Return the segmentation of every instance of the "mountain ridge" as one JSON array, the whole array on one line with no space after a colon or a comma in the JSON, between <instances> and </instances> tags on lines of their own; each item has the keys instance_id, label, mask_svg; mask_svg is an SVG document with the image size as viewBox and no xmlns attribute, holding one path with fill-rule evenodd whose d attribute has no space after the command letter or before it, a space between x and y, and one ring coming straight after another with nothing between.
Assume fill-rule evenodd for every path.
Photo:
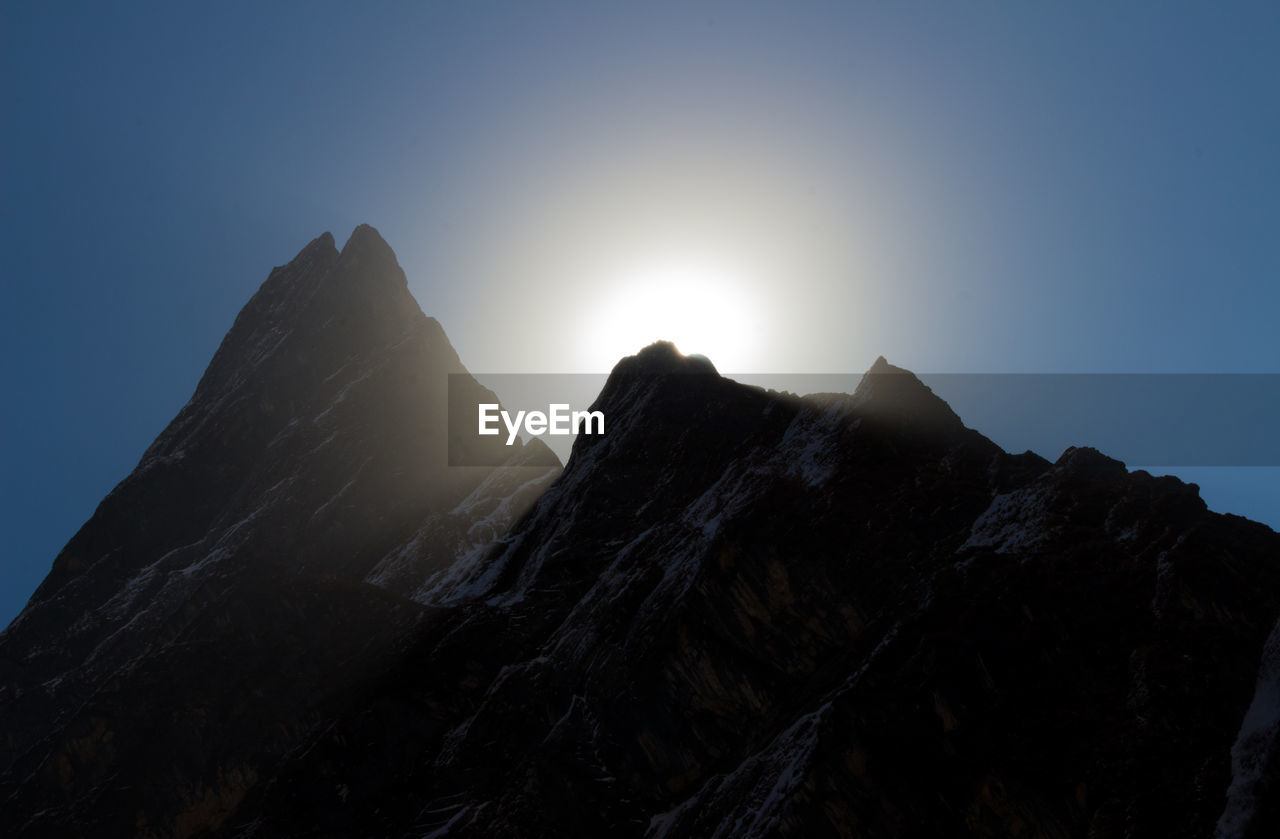
<instances>
[{"instance_id":1,"label":"mountain ridge","mask_svg":"<svg viewBox=\"0 0 1280 839\"><path fill-rule=\"evenodd\" d=\"M472 397L500 401L467 374L439 324L420 311L388 244L362 224L339 252L326 233L270 274L231 327L188 403L64 550L27 608L0 636L0 823L7 835L50 836L100 831L147 836L397 835L858 836L954 835L1181 836L1263 836L1275 825L1276 721L1251 709L1270 696L1269 641L1280 628L1280 535L1260 524L1207 511L1194 485L1134 472L1090 447L1070 447L1056 460L1007 453L971 428L913 374L879 357L850 393L798 397L743 385L720 375L710 361L660 341L618 362L592 407L609 416L608 434L579 436L563 469L540 440L514 447L450 434L449 377ZM449 467L451 448L496 445L498 467Z\"/></svg>"}]
</instances>

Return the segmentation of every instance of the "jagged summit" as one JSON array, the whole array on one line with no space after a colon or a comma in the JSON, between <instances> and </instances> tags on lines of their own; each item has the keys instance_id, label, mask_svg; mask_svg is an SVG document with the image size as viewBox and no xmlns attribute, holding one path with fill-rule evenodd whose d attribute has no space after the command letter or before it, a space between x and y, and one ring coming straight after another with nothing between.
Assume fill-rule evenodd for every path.
<instances>
[{"instance_id":1,"label":"jagged summit","mask_svg":"<svg viewBox=\"0 0 1280 839\"><path fill-rule=\"evenodd\" d=\"M1005 452L962 422L917 376L878 358L851 394L794 397L722 378L709 362L661 341L618 363L595 403L609 417L605 435L580 435L563 473L547 446L446 435L445 378L480 401L501 401L467 374L440 327L416 307L387 243L362 225L340 251L323 235L270 275L233 325L190 402L57 558L48 579L0 639L0 826L3 836L603 836L668 839L714 836L1206 836L1223 823L1237 836L1275 834L1280 721L1274 713L1276 637L1280 637L1280 536L1264 526L1207 511L1190 484L1136 472L1086 446L1069 449L1057 462ZM446 448L495 445L498 466L445 466Z\"/></svg>"},{"instance_id":2,"label":"jagged summit","mask_svg":"<svg viewBox=\"0 0 1280 839\"><path fill-rule=\"evenodd\" d=\"M21 784L35 783L44 760L106 714L114 744L65 772L47 807L78 808L109 775L153 766L175 785L197 788L203 770L159 745L181 739L182 718L217 701L215 685L243 684L270 670L285 680L254 687L254 709L239 727L214 714L204 732L232 764L256 753L281 755L294 742L287 732L318 702L377 664L421 617L421 606L410 599L425 580L476 546L472 528L497 539L559 471L554 455L542 445L506 448L486 438L466 444L499 451L495 467L447 467L447 384L451 376L472 381L438 323L420 312L393 253L372 227L360 226L339 254L329 233L310 241L288 264L274 269L236 318L186 405L65 547L27 606L0 637L0 705L7 737L0 743L0 801ZM182 794L176 786L149 804L152 814L177 814ZM158 678L168 686L157 696L150 687Z\"/></svg>"},{"instance_id":3,"label":"jagged summit","mask_svg":"<svg viewBox=\"0 0 1280 839\"><path fill-rule=\"evenodd\" d=\"M314 251L331 251L336 254L336 245L335 238L331 232L325 231L309 243L300 251L299 256Z\"/></svg>"},{"instance_id":4,"label":"jagged summit","mask_svg":"<svg viewBox=\"0 0 1280 839\"><path fill-rule=\"evenodd\" d=\"M674 343L666 340L658 340L646 346L633 356L628 356L622 359L615 365L614 372L629 373L685 373L719 375L709 357L699 354L686 355L680 352Z\"/></svg>"},{"instance_id":5,"label":"jagged summit","mask_svg":"<svg viewBox=\"0 0 1280 839\"><path fill-rule=\"evenodd\" d=\"M1100 452L1095 448L1087 446L1068 446L1055 463L1055 467L1083 474L1092 474L1104 477L1118 477L1127 473L1125 464Z\"/></svg>"},{"instance_id":6,"label":"jagged summit","mask_svg":"<svg viewBox=\"0 0 1280 839\"><path fill-rule=\"evenodd\" d=\"M852 394L851 405L857 411L877 421L883 421L918 431L936 434L957 433L964 430L963 423L946 402L939 397L912 372L888 363L884 356L879 356L862 378Z\"/></svg>"},{"instance_id":7,"label":"jagged summit","mask_svg":"<svg viewBox=\"0 0 1280 839\"><path fill-rule=\"evenodd\" d=\"M342 260L353 265L361 265L367 277L377 277L384 276L407 288L407 279L392 249L375 228L367 224L361 224L356 227L343 247L341 253Z\"/></svg>"},{"instance_id":8,"label":"jagged summit","mask_svg":"<svg viewBox=\"0 0 1280 839\"><path fill-rule=\"evenodd\" d=\"M384 252L394 259L394 254L377 229L366 223L361 223L354 228L343 248L344 251L354 246L359 247L368 247Z\"/></svg>"}]
</instances>

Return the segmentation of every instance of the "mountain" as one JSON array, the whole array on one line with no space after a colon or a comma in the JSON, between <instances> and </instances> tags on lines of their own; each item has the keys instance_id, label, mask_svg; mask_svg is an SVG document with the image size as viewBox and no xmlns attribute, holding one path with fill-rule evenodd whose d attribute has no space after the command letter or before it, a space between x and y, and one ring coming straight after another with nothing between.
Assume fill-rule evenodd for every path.
<instances>
[{"instance_id":1,"label":"mountain","mask_svg":"<svg viewBox=\"0 0 1280 839\"><path fill-rule=\"evenodd\" d=\"M274 270L235 320L190 400L63 550L30 602L0 638L0 712L2 716L3 818L36 833L63 834L73 824L110 829L78 832L182 836L222 822L265 769L290 750L335 701L409 642L428 609L411 598L416 587L472 548L478 530L486 545L559 473L559 462L540 442L516 448L502 468L451 468L446 463L447 385L452 375L487 393L470 379L438 323L420 311L391 250L372 227L361 226L339 254L329 233L310 243L287 265ZM495 439L477 438L464 444L502 447Z\"/></svg>"},{"instance_id":2,"label":"mountain","mask_svg":"<svg viewBox=\"0 0 1280 839\"><path fill-rule=\"evenodd\" d=\"M390 251L371 228L359 228L339 255L324 236L272 275L240 316L188 405L57 559L49 578L0 641L6 738L0 816L6 835L277 836L1047 836L1271 836L1276 832L1280 718L1280 536L1263 525L1207 511L1194 485L1134 472L1089 447L1070 448L1056 461L1007 453L972 429L912 374L879 359L848 393L798 397L745 386L660 342L618 363L592 408L608 417L608 434L579 437L563 471L536 441L495 467L448 467L448 445L493 460L489 438L449 436L443 377L499 402L468 377L437 325L416 309Z\"/></svg>"}]
</instances>

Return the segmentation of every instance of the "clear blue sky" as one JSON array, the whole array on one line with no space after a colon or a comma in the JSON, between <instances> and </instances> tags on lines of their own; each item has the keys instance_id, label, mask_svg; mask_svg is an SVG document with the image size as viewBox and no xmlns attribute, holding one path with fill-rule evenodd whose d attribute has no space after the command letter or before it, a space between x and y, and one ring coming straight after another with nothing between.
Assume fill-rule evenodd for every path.
<instances>
[{"instance_id":1,"label":"clear blue sky","mask_svg":"<svg viewBox=\"0 0 1280 839\"><path fill-rule=\"evenodd\" d=\"M610 293L652 263L714 263L723 273L717 293L739 302L753 340L720 368L858 373L881 353L897 364L928 372L1280 372L1280 3L421 3L333 4L5 3L0 9L0 354L3 360L0 624L15 615L65 542L185 401L235 314L269 272L325 229L342 241L358 222L373 223L396 250L422 308L439 319L472 370L567 370L599 367L581 340L609 309ZM1213 506L1280 524L1280 469L1184 470Z\"/></svg>"}]
</instances>

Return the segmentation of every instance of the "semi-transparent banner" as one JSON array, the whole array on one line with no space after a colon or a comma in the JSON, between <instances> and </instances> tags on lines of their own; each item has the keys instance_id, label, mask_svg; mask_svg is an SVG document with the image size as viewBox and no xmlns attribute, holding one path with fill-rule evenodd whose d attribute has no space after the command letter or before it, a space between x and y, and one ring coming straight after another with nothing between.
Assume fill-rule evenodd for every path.
<instances>
[{"instance_id":1,"label":"semi-transparent banner","mask_svg":"<svg viewBox=\"0 0 1280 839\"><path fill-rule=\"evenodd\" d=\"M1131 465L1190 466L1280 466L1280 374L1032 374L945 373L916 375L939 397L947 402L966 424L1013 453L1031 450L1053 461L1068 446L1091 446ZM608 374L484 374L474 374L483 388L477 388L468 376L450 376L450 463L454 465L491 465L501 462L517 441L538 437L566 461L575 437L582 433L607 433L612 424L608 412L595 405ZM791 394L852 393L865 374L730 374L726 377L753 386ZM690 376L688 387L698 387L697 376Z\"/></svg>"}]
</instances>

